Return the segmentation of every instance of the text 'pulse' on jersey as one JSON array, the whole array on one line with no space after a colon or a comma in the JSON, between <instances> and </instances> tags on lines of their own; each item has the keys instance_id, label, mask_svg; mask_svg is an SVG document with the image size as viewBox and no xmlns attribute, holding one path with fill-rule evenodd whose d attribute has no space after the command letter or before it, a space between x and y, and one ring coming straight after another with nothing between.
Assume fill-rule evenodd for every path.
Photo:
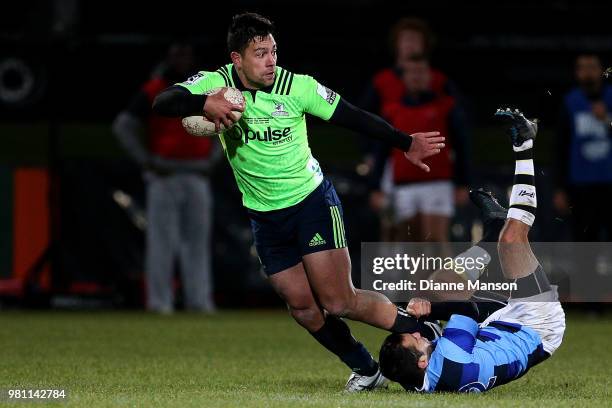
<instances>
[{"instance_id":1,"label":"text 'pulse' on jersey","mask_svg":"<svg viewBox=\"0 0 612 408\"><path fill-rule=\"evenodd\" d=\"M201 72L180 84L194 94L203 94L217 87L235 87L241 90L246 100L246 107L242 117L235 126L220 135L220 139L243 197L244 206L253 210L267 211L290 207L301 201L321 183L323 176L319 163L312 155L308 142L305 113L309 113L328 121L338 105L341 96L320 84L310 76L292 73L280 67L276 68L275 84L257 91L244 89L232 63L214 72Z\"/></svg>"}]
</instances>

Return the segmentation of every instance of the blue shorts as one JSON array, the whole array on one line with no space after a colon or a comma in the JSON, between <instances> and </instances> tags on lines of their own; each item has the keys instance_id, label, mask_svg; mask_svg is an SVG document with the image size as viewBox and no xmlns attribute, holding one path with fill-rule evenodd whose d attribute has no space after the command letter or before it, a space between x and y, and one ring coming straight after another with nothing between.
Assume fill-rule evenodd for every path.
<instances>
[{"instance_id":1,"label":"blue shorts","mask_svg":"<svg viewBox=\"0 0 612 408\"><path fill-rule=\"evenodd\" d=\"M265 273L269 276L294 266L301 262L304 255L331 249L346 247L346 241L342 206L332 183L325 178L322 183L311 193L299 203L287 208L269 211L248 210L257 251Z\"/></svg>"}]
</instances>

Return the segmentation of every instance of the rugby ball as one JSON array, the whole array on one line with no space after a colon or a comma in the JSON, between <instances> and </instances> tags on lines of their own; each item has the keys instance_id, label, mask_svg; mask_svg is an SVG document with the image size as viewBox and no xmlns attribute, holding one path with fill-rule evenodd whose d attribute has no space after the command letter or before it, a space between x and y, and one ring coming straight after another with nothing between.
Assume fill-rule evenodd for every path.
<instances>
[{"instance_id":1,"label":"rugby ball","mask_svg":"<svg viewBox=\"0 0 612 408\"><path fill-rule=\"evenodd\" d=\"M186 132L194 136L213 136L219 133L215 130L215 126L214 122L210 121L204 116L189 116L182 119L182 125ZM222 92L226 100L234 104L242 104L245 100L243 95L237 88L229 87L219 87L206 92L206 95L211 95ZM242 113L238 111L231 111L237 122L242 117ZM221 132L227 130L222 122L220 125Z\"/></svg>"}]
</instances>

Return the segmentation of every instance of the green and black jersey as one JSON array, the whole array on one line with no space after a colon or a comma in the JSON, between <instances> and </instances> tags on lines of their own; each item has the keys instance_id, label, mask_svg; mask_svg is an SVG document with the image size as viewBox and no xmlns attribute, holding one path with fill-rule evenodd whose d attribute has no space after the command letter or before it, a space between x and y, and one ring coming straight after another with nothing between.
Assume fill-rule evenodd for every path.
<instances>
[{"instance_id":1,"label":"green and black jersey","mask_svg":"<svg viewBox=\"0 0 612 408\"><path fill-rule=\"evenodd\" d=\"M319 163L312 155L308 142L305 113L309 113L328 121L338 105L340 95L320 84L310 76L295 74L277 66L275 80L272 86L256 91L250 91L243 88L231 63L214 72L202 71L179 85L187 89L193 94L202 94L214 88L228 86L241 89L246 100L246 109L240 121L231 129L222 133L220 139L243 197L243 205L254 210L267 211L285 208L299 203L321 183L323 176Z\"/></svg>"}]
</instances>

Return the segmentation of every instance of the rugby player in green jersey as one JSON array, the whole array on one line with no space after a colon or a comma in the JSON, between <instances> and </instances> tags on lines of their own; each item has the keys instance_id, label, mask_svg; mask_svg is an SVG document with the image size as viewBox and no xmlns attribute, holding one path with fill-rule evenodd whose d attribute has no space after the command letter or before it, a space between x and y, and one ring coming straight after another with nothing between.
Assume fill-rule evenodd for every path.
<instances>
[{"instance_id":1,"label":"rugby player in green jersey","mask_svg":"<svg viewBox=\"0 0 612 408\"><path fill-rule=\"evenodd\" d=\"M251 221L256 247L265 272L274 289L287 304L293 318L327 349L334 353L353 371L346 386L347 391L361 391L385 386L386 380L381 374L377 363L361 343L355 340L342 317L359 321L396 333L415 332L419 323L417 319L430 311L429 302L413 298L406 310L397 307L381 294L354 288L351 278L351 263L346 242L342 206L331 182L325 178L317 161L311 154L307 137L306 112L329 122L382 140L405 152L406 159L426 172L430 170L422 160L439 152L444 146L444 139L436 132L405 135L380 118L357 108L310 76L295 74L276 65L277 53L273 24L266 18L250 12L234 16L228 32L227 41L232 63L223 66L214 72L201 72L185 81L164 90L154 101L153 110L160 115L181 117L193 115L204 115L218 126L222 123L228 128L235 121L232 111L243 111L241 119L230 129L220 134L220 139L235 176ZM235 87L242 91L246 101L244 106L231 104L220 93L205 95L207 91L219 87Z\"/></svg>"}]
</instances>

